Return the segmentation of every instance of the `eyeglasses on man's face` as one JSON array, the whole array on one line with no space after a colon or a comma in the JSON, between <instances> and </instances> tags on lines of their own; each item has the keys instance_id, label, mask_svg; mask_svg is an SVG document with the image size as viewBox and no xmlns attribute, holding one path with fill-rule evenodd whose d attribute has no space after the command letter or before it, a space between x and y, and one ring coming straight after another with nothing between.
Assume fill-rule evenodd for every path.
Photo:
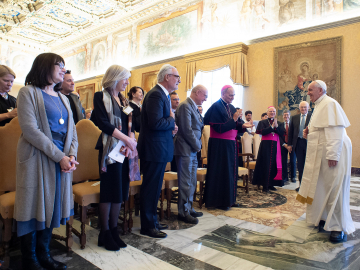
<instances>
[{"instance_id":1,"label":"eyeglasses on man's face","mask_svg":"<svg viewBox=\"0 0 360 270\"><path fill-rule=\"evenodd\" d=\"M64 63L60 62L58 63L56 63L54 64L60 67L60 69L66 69Z\"/></svg>"},{"instance_id":2,"label":"eyeglasses on man's face","mask_svg":"<svg viewBox=\"0 0 360 270\"><path fill-rule=\"evenodd\" d=\"M179 80L181 80L181 77L178 75L173 74L169 74L167 75L171 75L175 77Z\"/></svg>"}]
</instances>

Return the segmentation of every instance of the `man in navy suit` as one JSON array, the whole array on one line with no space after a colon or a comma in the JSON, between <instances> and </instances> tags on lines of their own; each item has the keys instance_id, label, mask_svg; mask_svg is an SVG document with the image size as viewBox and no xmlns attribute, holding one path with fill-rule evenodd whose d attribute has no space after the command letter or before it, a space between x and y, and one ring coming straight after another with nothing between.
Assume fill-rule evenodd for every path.
<instances>
[{"instance_id":1,"label":"man in navy suit","mask_svg":"<svg viewBox=\"0 0 360 270\"><path fill-rule=\"evenodd\" d=\"M308 126L311 116L311 112L309 112L309 104L305 101L303 101L299 104L300 114L292 116L290 120L289 132L288 139L288 148L289 152L295 151L298 166L299 176L299 181L301 185L302 177L305 163L307 146L307 140L303 136L303 130ZM296 188L296 191L299 191L299 188Z\"/></svg>"},{"instance_id":2,"label":"man in navy suit","mask_svg":"<svg viewBox=\"0 0 360 270\"><path fill-rule=\"evenodd\" d=\"M161 190L166 164L172 160L174 151L173 136L177 131L177 127L175 124L174 114L171 110L169 94L178 89L178 85L181 81L179 74L176 68L166 63L160 70L157 76L158 84L147 93L143 102L141 116L141 125L138 146L138 151L143 173L143 182L141 188L140 210L141 226L141 234L156 238L164 238L168 235L160 230L168 227L157 222L157 205Z\"/></svg>"}]
</instances>

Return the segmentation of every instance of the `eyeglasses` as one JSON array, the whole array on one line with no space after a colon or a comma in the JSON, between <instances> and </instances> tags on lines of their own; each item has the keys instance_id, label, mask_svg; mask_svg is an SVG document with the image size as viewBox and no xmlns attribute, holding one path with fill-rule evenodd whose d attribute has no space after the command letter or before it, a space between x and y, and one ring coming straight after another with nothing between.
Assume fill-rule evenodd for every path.
<instances>
[{"instance_id":1,"label":"eyeglasses","mask_svg":"<svg viewBox=\"0 0 360 270\"><path fill-rule=\"evenodd\" d=\"M179 98L175 98L170 100L176 101L180 101L180 99Z\"/></svg>"},{"instance_id":2,"label":"eyeglasses","mask_svg":"<svg viewBox=\"0 0 360 270\"><path fill-rule=\"evenodd\" d=\"M59 63L55 63L54 65L58 65L60 68L61 69L66 69L64 63L60 62Z\"/></svg>"},{"instance_id":3,"label":"eyeglasses","mask_svg":"<svg viewBox=\"0 0 360 270\"><path fill-rule=\"evenodd\" d=\"M167 74L169 75L173 75L171 76L177 77L178 80L181 80L181 77L179 75L171 74Z\"/></svg>"}]
</instances>

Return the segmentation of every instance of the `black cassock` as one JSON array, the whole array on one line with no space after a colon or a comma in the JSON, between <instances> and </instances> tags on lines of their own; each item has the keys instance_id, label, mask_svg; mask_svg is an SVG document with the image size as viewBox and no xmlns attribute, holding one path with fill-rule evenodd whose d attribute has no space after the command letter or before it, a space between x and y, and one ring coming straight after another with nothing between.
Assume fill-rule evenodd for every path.
<instances>
[{"instance_id":1,"label":"black cassock","mask_svg":"<svg viewBox=\"0 0 360 270\"><path fill-rule=\"evenodd\" d=\"M274 179L278 172L277 167L276 157L277 151L277 145L278 141L266 140L262 140L259 149L252 184L257 185L262 185L264 190L268 190L269 187L274 186L283 186L283 180L274 180ZM270 134L274 132L280 136L280 137L284 135L285 130L279 121L278 123L278 127L273 129L270 124L272 124L274 120L268 119L259 122L257 128L256 133L262 135L262 136ZM281 144L280 147L281 150Z\"/></svg>"},{"instance_id":2,"label":"black cassock","mask_svg":"<svg viewBox=\"0 0 360 270\"><path fill-rule=\"evenodd\" d=\"M238 166L236 135L235 131L234 140L215 138L211 137L211 130L208 145L208 151L207 160L208 158L207 169L206 182L204 194L204 202L207 207L230 207L236 202L237 188ZM242 125L238 122L235 122L232 117L236 110L234 106L230 104L226 107L227 104L221 99L211 106L206 113L204 119L204 124L209 125L212 130L218 133L223 134L232 130L242 129Z\"/></svg>"}]
</instances>

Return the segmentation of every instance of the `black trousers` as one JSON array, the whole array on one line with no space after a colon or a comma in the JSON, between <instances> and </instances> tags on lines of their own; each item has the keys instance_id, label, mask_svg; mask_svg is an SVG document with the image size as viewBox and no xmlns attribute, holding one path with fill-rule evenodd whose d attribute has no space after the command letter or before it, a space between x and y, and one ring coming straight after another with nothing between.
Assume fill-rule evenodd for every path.
<instances>
[{"instance_id":1,"label":"black trousers","mask_svg":"<svg viewBox=\"0 0 360 270\"><path fill-rule=\"evenodd\" d=\"M163 181L164 173L166 166L167 162L156 162L141 160L142 167L143 173L143 180L141 188L140 207L141 229L145 230L155 228L157 223L157 206L160 194Z\"/></svg>"},{"instance_id":2,"label":"black trousers","mask_svg":"<svg viewBox=\"0 0 360 270\"><path fill-rule=\"evenodd\" d=\"M288 158L288 150L283 146L281 146L281 150L282 166L282 175L283 181L288 181L288 168L287 164Z\"/></svg>"},{"instance_id":3,"label":"black trousers","mask_svg":"<svg viewBox=\"0 0 360 270\"><path fill-rule=\"evenodd\" d=\"M302 138L299 138L298 137L295 151L297 160L299 175L299 180L301 184L301 182L304 168L306 156L307 142L307 140Z\"/></svg>"}]
</instances>

